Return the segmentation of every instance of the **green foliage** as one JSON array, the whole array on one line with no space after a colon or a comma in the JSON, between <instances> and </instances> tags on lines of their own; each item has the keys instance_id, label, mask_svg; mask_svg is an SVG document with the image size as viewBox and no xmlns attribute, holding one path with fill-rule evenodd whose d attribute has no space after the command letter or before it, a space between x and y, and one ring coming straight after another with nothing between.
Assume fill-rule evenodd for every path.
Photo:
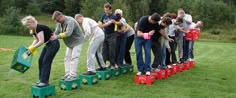
<instances>
[{"instance_id":1,"label":"green foliage","mask_svg":"<svg viewBox=\"0 0 236 98\"><path fill-rule=\"evenodd\" d=\"M55 10L62 11L65 9L64 0L38 0L39 5L40 3L40 8L42 12L52 14Z\"/></svg>"},{"instance_id":2,"label":"green foliage","mask_svg":"<svg viewBox=\"0 0 236 98\"><path fill-rule=\"evenodd\" d=\"M21 10L13 7L11 7L7 9L6 10L3 17L0 20L2 24L0 26L0 34L17 34L24 35L27 33L23 33L27 30L21 25L20 21L21 17Z\"/></svg>"},{"instance_id":3,"label":"green foliage","mask_svg":"<svg viewBox=\"0 0 236 98\"><path fill-rule=\"evenodd\" d=\"M85 17L89 17L96 20L97 22L101 17L102 13L104 13L103 8L103 6L106 2L106 0L92 0L94 1L88 0L81 0L81 14L85 16Z\"/></svg>"},{"instance_id":4,"label":"green foliage","mask_svg":"<svg viewBox=\"0 0 236 98\"><path fill-rule=\"evenodd\" d=\"M39 15L41 12L39 7L41 6L37 3L37 2L33 0L34 1L30 2L31 3L27 5L29 6L27 6L25 11L27 14L34 15Z\"/></svg>"},{"instance_id":5,"label":"green foliage","mask_svg":"<svg viewBox=\"0 0 236 98\"><path fill-rule=\"evenodd\" d=\"M81 9L80 5L81 7L80 2L80 0L64 0L65 4L64 2L65 8L63 12L68 15L73 17L75 14L80 12L80 7Z\"/></svg>"}]
</instances>

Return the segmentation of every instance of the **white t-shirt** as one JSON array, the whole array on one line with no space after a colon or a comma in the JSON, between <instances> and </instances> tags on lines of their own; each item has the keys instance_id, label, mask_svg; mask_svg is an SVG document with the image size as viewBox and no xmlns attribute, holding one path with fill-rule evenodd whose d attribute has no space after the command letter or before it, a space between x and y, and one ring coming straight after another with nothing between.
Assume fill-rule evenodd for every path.
<instances>
[{"instance_id":1,"label":"white t-shirt","mask_svg":"<svg viewBox=\"0 0 236 98\"><path fill-rule=\"evenodd\" d=\"M196 29L200 30L200 28L196 28L196 25L193 21L190 26L190 29Z\"/></svg>"},{"instance_id":2,"label":"white t-shirt","mask_svg":"<svg viewBox=\"0 0 236 98\"><path fill-rule=\"evenodd\" d=\"M180 26L175 24L174 21L170 26L169 24L168 31L168 35L172 37L176 36L175 35L175 30L180 28Z\"/></svg>"},{"instance_id":3,"label":"white t-shirt","mask_svg":"<svg viewBox=\"0 0 236 98\"><path fill-rule=\"evenodd\" d=\"M93 39L91 38L96 37L103 35L105 34L102 32L95 32L98 31L100 28L101 30L99 31L103 31L102 30L98 25L98 23L94 20L93 19L84 17L82 25L83 28L85 33L85 37L89 37L89 39Z\"/></svg>"},{"instance_id":4,"label":"white t-shirt","mask_svg":"<svg viewBox=\"0 0 236 98\"><path fill-rule=\"evenodd\" d=\"M192 24L187 24L186 20L187 21L192 22L192 16L188 14L184 14L186 15L183 17L183 24L182 22L181 27L184 27L185 30L189 30L190 29L190 25ZM184 32L183 35L185 36Z\"/></svg>"}]
</instances>

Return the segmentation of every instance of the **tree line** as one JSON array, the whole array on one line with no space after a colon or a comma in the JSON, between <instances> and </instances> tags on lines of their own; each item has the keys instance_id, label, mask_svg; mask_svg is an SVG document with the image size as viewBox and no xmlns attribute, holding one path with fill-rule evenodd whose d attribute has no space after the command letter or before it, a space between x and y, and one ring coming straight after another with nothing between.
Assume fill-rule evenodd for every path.
<instances>
[{"instance_id":1,"label":"tree line","mask_svg":"<svg viewBox=\"0 0 236 98\"><path fill-rule=\"evenodd\" d=\"M118 8L123 10L124 16L128 23L132 24L137 21L138 18L144 15L148 15L156 12L162 15L167 12L176 13L178 8L182 8L189 14L193 15L193 21L202 20L204 23L204 28L213 28L220 25L234 25L236 18L236 0L0 0L0 21L2 24L0 27L0 34L4 34L1 32L15 32L13 33L19 32L23 28L20 23L21 16L27 14L36 15L40 15L45 13L48 14L52 14L56 10L61 11L67 15L73 16L77 13L81 13L83 15L94 19L98 21L100 19L101 15L104 11L103 10L103 4L108 2L112 4L113 10Z\"/></svg>"}]
</instances>

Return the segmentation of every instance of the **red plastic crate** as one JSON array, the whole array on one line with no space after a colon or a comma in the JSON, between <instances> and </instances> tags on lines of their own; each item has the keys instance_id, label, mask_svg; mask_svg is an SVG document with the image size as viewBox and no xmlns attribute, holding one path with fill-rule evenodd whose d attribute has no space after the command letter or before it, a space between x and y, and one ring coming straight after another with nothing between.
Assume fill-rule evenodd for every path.
<instances>
[{"instance_id":1,"label":"red plastic crate","mask_svg":"<svg viewBox=\"0 0 236 98\"><path fill-rule=\"evenodd\" d=\"M166 78L170 77L172 75L171 70L172 69L167 68L166 70L165 68L166 74Z\"/></svg>"},{"instance_id":2,"label":"red plastic crate","mask_svg":"<svg viewBox=\"0 0 236 98\"><path fill-rule=\"evenodd\" d=\"M160 70L158 73L157 78L159 80L163 80L161 79L167 78L166 75L166 71L164 70Z\"/></svg>"},{"instance_id":3,"label":"red plastic crate","mask_svg":"<svg viewBox=\"0 0 236 98\"><path fill-rule=\"evenodd\" d=\"M135 84L143 84L150 85L154 83L155 79L155 77L154 77L150 75L151 76L141 75L137 76L136 74L135 79Z\"/></svg>"},{"instance_id":4,"label":"red plastic crate","mask_svg":"<svg viewBox=\"0 0 236 98\"><path fill-rule=\"evenodd\" d=\"M194 41L199 39L200 37L200 30L196 29L190 29L188 34L187 32L185 35L185 39L187 40Z\"/></svg>"},{"instance_id":5,"label":"red plastic crate","mask_svg":"<svg viewBox=\"0 0 236 98\"><path fill-rule=\"evenodd\" d=\"M171 74L176 74L177 72L177 65L170 65L171 67Z\"/></svg>"},{"instance_id":6,"label":"red plastic crate","mask_svg":"<svg viewBox=\"0 0 236 98\"><path fill-rule=\"evenodd\" d=\"M156 79L158 79L158 72L154 71L152 71L151 73L151 77L152 76Z\"/></svg>"},{"instance_id":7,"label":"red plastic crate","mask_svg":"<svg viewBox=\"0 0 236 98\"><path fill-rule=\"evenodd\" d=\"M191 60L192 61L188 61L189 67L192 68L195 66L195 61Z\"/></svg>"},{"instance_id":8,"label":"red plastic crate","mask_svg":"<svg viewBox=\"0 0 236 98\"><path fill-rule=\"evenodd\" d=\"M189 70L189 64L187 63L183 63L182 65L182 69L185 70Z\"/></svg>"}]
</instances>

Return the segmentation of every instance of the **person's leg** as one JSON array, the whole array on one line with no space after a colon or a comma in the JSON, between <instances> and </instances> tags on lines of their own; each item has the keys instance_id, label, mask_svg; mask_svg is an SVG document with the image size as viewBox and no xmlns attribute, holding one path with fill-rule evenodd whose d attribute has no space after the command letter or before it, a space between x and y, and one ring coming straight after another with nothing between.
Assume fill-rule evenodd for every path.
<instances>
[{"instance_id":1,"label":"person's leg","mask_svg":"<svg viewBox=\"0 0 236 98\"><path fill-rule=\"evenodd\" d=\"M115 62L116 52L116 46L117 34L115 33L111 34L110 34L108 39L109 47L109 59L111 66L115 66Z\"/></svg>"},{"instance_id":2,"label":"person's leg","mask_svg":"<svg viewBox=\"0 0 236 98\"><path fill-rule=\"evenodd\" d=\"M165 43L162 47L162 65L166 65L166 49L167 49L165 45Z\"/></svg>"},{"instance_id":3,"label":"person's leg","mask_svg":"<svg viewBox=\"0 0 236 98\"><path fill-rule=\"evenodd\" d=\"M154 57L152 65L152 68L158 68L159 64L158 66L158 59L156 53L157 55L157 50L158 44L157 43L159 42L152 40L151 45L151 49L153 53Z\"/></svg>"},{"instance_id":4,"label":"person's leg","mask_svg":"<svg viewBox=\"0 0 236 98\"><path fill-rule=\"evenodd\" d=\"M42 65L43 65L42 69L41 78L41 82L44 83L48 84L50 75L51 67L51 65L55 56L56 56L56 54L58 51L60 47L59 42L58 40L54 40L56 41L52 41L48 43L47 44L44 49L45 49L45 53L46 52L44 56Z\"/></svg>"},{"instance_id":5,"label":"person's leg","mask_svg":"<svg viewBox=\"0 0 236 98\"><path fill-rule=\"evenodd\" d=\"M104 62L109 61L109 47L108 40L108 36L109 35L105 34L105 37L102 49L102 53L104 61Z\"/></svg>"},{"instance_id":6,"label":"person's leg","mask_svg":"<svg viewBox=\"0 0 236 98\"><path fill-rule=\"evenodd\" d=\"M193 51L194 41L189 41L189 47L188 60L189 58L193 59L194 58Z\"/></svg>"},{"instance_id":7,"label":"person's leg","mask_svg":"<svg viewBox=\"0 0 236 98\"><path fill-rule=\"evenodd\" d=\"M125 60L126 64L127 64L131 65L132 63L131 54L130 56L130 51L132 44L134 40L134 35L132 35L128 37L126 43L125 56Z\"/></svg>"},{"instance_id":8,"label":"person's leg","mask_svg":"<svg viewBox=\"0 0 236 98\"><path fill-rule=\"evenodd\" d=\"M80 44L78 45L74 47L73 46L72 52L70 66L70 75L74 77L77 77L77 72L79 59L83 44Z\"/></svg>"},{"instance_id":9,"label":"person's leg","mask_svg":"<svg viewBox=\"0 0 236 98\"><path fill-rule=\"evenodd\" d=\"M101 36L101 40L102 38L103 40L102 39L99 45L96 53L96 57L99 64L100 69L101 68L105 68L105 65L104 60L102 54L102 49L104 38L104 36Z\"/></svg>"},{"instance_id":10,"label":"person's leg","mask_svg":"<svg viewBox=\"0 0 236 98\"><path fill-rule=\"evenodd\" d=\"M90 42L87 53L87 67L88 71L96 73L94 72L96 72L95 65L95 55L101 43L103 42L104 38L102 35L101 37L97 37L92 39Z\"/></svg>"},{"instance_id":11,"label":"person's leg","mask_svg":"<svg viewBox=\"0 0 236 98\"><path fill-rule=\"evenodd\" d=\"M70 64L72 52L72 48L67 47L66 50L64 61L65 71L65 75L64 76L66 76L70 74L70 68L71 70L70 65ZM65 78L66 77L64 77L64 78Z\"/></svg>"},{"instance_id":12,"label":"person's leg","mask_svg":"<svg viewBox=\"0 0 236 98\"><path fill-rule=\"evenodd\" d=\"M188 55L189 51L188 53L189 47L189 40L186 40L187 39L183 38L183 42L184 40L183 45L183 58L185 62L188 58Z\"/></svg>"},{"instance_id":13,"label":"person's leg","mask_svg":"<svg viewBox=\"0 0 236 98\"><path fill-rule=\"evenodd\" d=\"M142 48L143 40L145 40L136 36L138 35L135 35L135 40L134 38L135 44L136 58L137 64L138 68L137 66L139 72L143 72L144 70L144 64L142 52Z\"/></svg>"},{"instance_id":14,"label":"person's leg","mask_svg":"<svg viewBox=\"0 0 236 98\"><path fill-rule=\"evenodd\" d=\"M172 64L177 62L176 55L175 50L176 52L176 41L174 37L170 37L175 40L172 42L170 42L171 54L171 59L172 61L171 62Z\"/></svg>"},{"instance_id":15,"label":"person's leg","mask_svg":"<svg viewBox=\"0 0 236 98\"><path fill-rule=\"evenodd\" d=\"M148 72L152 71L151 70L151 64L150 66L151 62L151 51L150 53L151 49L151 45L152 41L150 40L146 40L144 41L144 45L145 59L145 63L144 67L145 65L145 70L143 71ZM146 74L147 74L147 73L146 72Z\"/></svg>"},{"instance_id":16,"label":"person's leg","mask_svg":"<svg viewBox=\"0 0 236 98\"><path fill-rule=\"evenodd\" d=\"M41 74L42 74L43 62L46 52L46 47L44 47L39 58L38 63L39 67L38 65L39 69L39 81L38 82L42 81Z\"/></svg>"},{"instance_id":17,"label":"person's leg","mask_svg":"<svg viewBox=\"0 0 236 98\"><path fill-rule=\"evenodd\" d=\"M127 33L123 33L125 34L121 35L120 46L119 55L118 56L118 60L117 64L120 66L123 65L125 53L125 50L126 46L125 48L127 39Z\"/></svg>"}]
</instances>

